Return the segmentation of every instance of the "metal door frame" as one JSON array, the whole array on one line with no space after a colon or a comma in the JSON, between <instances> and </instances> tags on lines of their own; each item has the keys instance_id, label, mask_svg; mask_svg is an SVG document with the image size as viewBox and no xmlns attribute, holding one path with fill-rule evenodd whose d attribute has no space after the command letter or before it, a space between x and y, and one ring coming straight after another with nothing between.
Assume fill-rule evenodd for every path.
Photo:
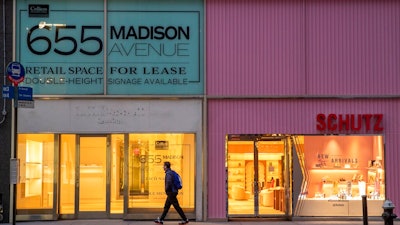
<instances>
[{"instance_id":1,"label":"metal door frame","mask_svg":"<svg viewBox=\"0 0 400 225\"><path fill-rule=\"evenodd\" d=\"M291 171L291 149L289 145L290 141L290 136L286 135L268 136L263 135L256 138L254 142L254 161L258 160L259 153L257 147L257 142L262 141L282 141L284 145L284 157L283 161L284 167L282 173L284 180L284 186L286 187L284 190L284 195L285 195L284 199L285 211L284 215L266 214L259 214L259 192L258 186L259 184L258 179L258 162L254 169L255 169L254 173L257 174L254 178L254 209L255 213L254 213L256 217L279 217L288 218L289 216L291 204L290 200L291 198L291 191L292 187L290 182L292 178L289 171Z\"/></svg>"},{"instance_id":2,"label":"metal door frame","mask_svg":"<svg viewBox=\"0 0 400 225\"><path fill-rule=\"evenodd\" d=\"M226 206L227 218L243 217L256 218L261 218L259 217L268 218L281 218L290 219L292 210L291 211L292 187L291 182L292 178L291 174L292 168L292 163L291 161L292 157L291 152L290 135L281 135L279 134L275 136L269 135L246 135L245 139L240 141L253 141L254 165L254 177L253 181L254 195L254 214L246 214L234 215L228 214L229 200L227 195L226 202ZM259 151L258 153L257 142L261 141L283 141L284 145L284 170L282 175L285 179L284 180L284 186L286 187L284 190L284 199L285 211L284 215L268 214L259 214L259 189L258 160ZM228 192L228 174L226 169L226 189ZM226 141L232 141L228 137Z\"/></svg>"},{"instance_id":3,"label":"metal door frame","mask_svg":"<svg viewBox=\"0 0 400 225\"><path fill-rule=\"evenodd\" d=\"M77 219L94 219L110 218L110 202L111 186L110 188L111 183L110 179L111 179L111 134L76 134L76 143L77 147L76 148L75 159L76 163L75 164L75 206L74 217ZM81 137L102 137L106 138L106 203L105 201L106 207L106 211L92 211L82 212L79 210L80 178L80 141Z\"/></svg>"},{"instance_id":4,"label":"metal door frame","mask_svg":"<svg viewBox=\"0 0 400 225\"><path fill-rule=\"evenodd\" d=\"M14 222L25 221L38 220L56 220L59 216L58 207L56 207L58 203L58 199L55 197L59 195L58 194L59 170L59 146L60 136L56 134L53 134L54 138L54 142L53 169L54 169L53 174L53 188L52 203L53 207L48 209L32 209L24 210L16 209L15 213L13 217ZM19 214L18 215L18 211L26 211L29 213ZM17 190L15 187L15 196ZM16 204L16 202L13 203ZM22 162L17 162L20 163Z\"/></svg>"}]
</instances>

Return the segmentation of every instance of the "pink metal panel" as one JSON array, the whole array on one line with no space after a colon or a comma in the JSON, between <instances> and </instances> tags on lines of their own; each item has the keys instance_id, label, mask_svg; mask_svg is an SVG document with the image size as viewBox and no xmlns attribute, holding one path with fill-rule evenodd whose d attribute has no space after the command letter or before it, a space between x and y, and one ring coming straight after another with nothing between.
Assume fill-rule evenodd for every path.
<instances>
[{"instance_id":1,"label":"pink metal panel","mask_svg":"<svg viewBox=\"0 0 400 225\"><path fill-rule=\"evenodd\" d=\"M208 164L208 171L212 171L208 176L208 218L226 218L225 170L224 166L225 158L225 135L230 134L282 133L291 134L318 134L316 127L316 116L318 113L353 114L371 114L378 113L384 115L383 125L384 129L383 133L386 144L385 152L386 168L387 197L393 201L395 205L400 205L400 193L397 191L400 184L398 177L398 162L400 158L399 148L400 144L399 138L400 132L400 120L398 116L400 109L400 99L377 100L369 99L276 99L255 100L247 99L245 100L208 100Z\"/></svg>"},{"instance_id":2,"label":"pink metal panel","mask_svg":"<svg viewBox=\"0 0 400 225\"><path fill-rule=\"evenodd\" d=\"M307 94L316 95L399 95L400 73L400 1L347 1L325 0L323 1L307 1L306 23L307 43L307 64L309 81Z\"/></svg>"},{"instance_id":3,"label":"pink metal panel","mask_svg":"<svg viewBox=\"0 0 400 225\"><path fill-rule=\"evenodd\" d=\"M206 16L206 34L207 46L206 50L207 76L207 94L212 95L269 95L273 94L292 95L303 94L305 85L304 72L304 25L303 2L296 0L283 0L276 1L254 0L249 1L245 0L214 0L207 1Z\"/></svg>"},{"instance_id":4,"label":"pink metal panel","mask_svg":"<svg viewBox=\"0 0 400 225\"><path fill-rule=\"evenodd\" d=\"M340 1L334 0L247 0L208 0L206 10L206 38L207 94L212 96L277 95L398 95L400 82L400 41L400 1L390 0L357 1L353 0Z\"/></svg>"},{"instance_id":5,"label":"pink metal panel","mask_svg":"<svg viewBox=\"0 0 400 225\"><path fill-rule=\"evenodd\" d=\"M206 4L206 38L207 42L206 55L207 96L266 96L307 95L316 96L344 95L348 96L361 95L399 95L400 77L400 66L399 62L400 56L400 1L392 0L348 0L344 1L332 0L234 0L208 0ZM272 99L244 100L209 100L208 129L208 170L213 172L209 173L208 188L208 218L226 218L226 206L224 154L225 135L232 133L270 133L315 134L315 117L317 113L383 113L385 118L386 166L387 197L400 205L400 196L395 187L400 187L400 182L395 173L398 169L396 162L400 160L400 154L396 147L400 145L399 133L400 122L397 114L400 109L400 102L396 99Z\"/></svg>"}]
</instances>

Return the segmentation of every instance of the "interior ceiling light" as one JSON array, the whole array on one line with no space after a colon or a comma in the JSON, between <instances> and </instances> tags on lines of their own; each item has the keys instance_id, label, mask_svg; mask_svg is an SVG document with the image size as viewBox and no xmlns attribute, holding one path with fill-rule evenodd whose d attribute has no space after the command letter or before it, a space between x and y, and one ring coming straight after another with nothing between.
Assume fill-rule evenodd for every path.
<instances>
[{"instance_id":1,"label":"interior ceiling light","mask_svg":"<svg viewBox=\"0 0 400 225\"><path fill-rule=\"evenodd\" d=\"M55 27L66 27L66 24L49 24L44 21L40 21L38 25L39 29L44 29L42 28L49 30L54 26Z\"/></svg>"}]
</instances>

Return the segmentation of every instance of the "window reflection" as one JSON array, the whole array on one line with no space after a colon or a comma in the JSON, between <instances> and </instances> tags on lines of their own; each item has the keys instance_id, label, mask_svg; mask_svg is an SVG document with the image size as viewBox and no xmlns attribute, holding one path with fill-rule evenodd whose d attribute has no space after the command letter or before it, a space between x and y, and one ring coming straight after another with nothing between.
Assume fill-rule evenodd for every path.
<instances>
[{"instance_id":1,"label":"window reflection","mask_svg":"<svg viewBox=\"0 0 400 225\"><path fill-rule=\"evenodd\" d=\"M54 142L55 134L20 134L18 138L18 157L20 161L20 171L21 179L17 187L17 208L20 214L33 214L39 212L38 209L47 209L54 210L55 206L59 205L59 213L63 215L74 215L78 206L79 211L103 211L107 209L106 204L110 205L110 214L124 214L124 200L127 200L128 213L151 209L161 210L165 200L163 161L170 161L173 169L179 173L183 180L183 188L178 196L181 206L188 212L194 212L195 186L195 134L163 134L151 133L147 134L113 134L109 135L89 136L73 134L60 134L59 143ZM54 176L59 176L59 201L54 207ZM54 175L54 168L55 146L59 146L59 160L59 174ZM96 169L101 167L101 176ZM110 176L105 176L108 168ZM89 199L93 199L87 204L83 204ZM105 201L109 195L110 202ZM78 180L79 186L75 185ZM80 196L76 196L78 192Z\"/></svg>"},{"instance_id":2,"label":"window reflection","mask_svg":"<svg viewBox=\"0 0 400 225\"><path fill-rule=\"evenodd\" d=\"M26 209L46 209L53 208L53 183L54 161L54 135L50 134L20 134L18 137L18 157L20 160L20 183L17 184L17 210Z\"/></svg>"},{"instance_id":3,"label":"window reflection","mask_svg":"<svg viewBox=\"0 0 400 225\"><path fill-rule=\"evenodd\" d=\"M76 143L76 135L70 134L61 135L60 142L60 186L60 193L62 193L60 196L60 214L73 214L75 209L75 175L75 165Z\"/></svg>"},{"instance_id":4,"label":"window reflection","mask_svg":"<svg viewBox=\"0 0 400 225\"><path fill-rule=\"evenodd\" d=\"M124 185L124 147L124 134L112 134L111 137L111 184L110 191L111 189L110 203L110 207L111 213L119 213L119 214L123 213L123 197L124 191L123 193Z\"/></svg>"},{"instance_id":5,"label":"window reflection","mask_svg":"<svg viewBox=\"0 0 400 225\"><path fill-rule=\"evenodd\" d=\"M130 212L140 211L144 208L159 208L164 205L165 198L163 161L170 161L172 169L180 173L183 180L183 188L178 195L178 199L183 208L194 208L194 153L195 151L194 134L129 134L129 150L128 148L129 167L128 188L129 192L129 206Z\"/></svg>"}]
</instances>

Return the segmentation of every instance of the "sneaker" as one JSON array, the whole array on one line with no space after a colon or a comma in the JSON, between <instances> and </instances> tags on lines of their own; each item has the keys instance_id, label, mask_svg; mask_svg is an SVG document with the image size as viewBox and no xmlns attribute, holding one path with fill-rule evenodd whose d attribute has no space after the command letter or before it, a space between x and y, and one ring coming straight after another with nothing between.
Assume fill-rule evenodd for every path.
<instances>
[{"instance_id":1,"label":"sneaker","mask_svg":"<svg viewBox=\"0 0 400 225\"><path fill-rule=\"evenodd\" d=\"M182 220L179 224L179 225L188 224L189 223L189 219L185 219L187 220Z\"/></svg>"},{"instance_id":2,"label":"sneaker","mask_svg":"<svg viewBox=\"0 0 400 225\"><path fill-rule=\"evenodd\" d=\"M158 224L163 224L163 222L164 221L160 220L160 218L157 218L157 219L153 221Z\"/></svg>"}]
</instances>

